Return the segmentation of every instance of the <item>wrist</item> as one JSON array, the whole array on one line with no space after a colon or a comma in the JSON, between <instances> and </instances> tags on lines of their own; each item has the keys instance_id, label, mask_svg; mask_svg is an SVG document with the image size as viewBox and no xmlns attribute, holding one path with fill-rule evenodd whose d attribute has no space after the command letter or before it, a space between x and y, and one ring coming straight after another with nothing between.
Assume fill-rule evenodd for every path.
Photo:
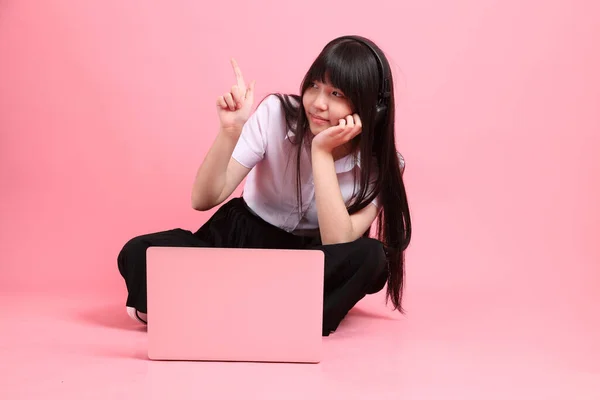
<instances>
[{"instance_id":1,"label":"wrist","mask_svg":"<svg viewBox=\"0 0 600 400\"><path fill-rule=\"evenodd\" d=\"M313 161L313 165L321 165L324 163L333 162L333 154L325 149L320 148L317 146L313 146L311 150L311 157Z\"/></svg>"},{"instance_id":2,"label":"wrist","mask_svg":"<svg viewBox=\"0 0 600 400\"><path fill-rule=\"evenodd\" d=\"M333 149L328 149L323 147L315 140L313 140L311 144L311 152L314 154L327 154L331 155L333 153Z\"/></svg>"},{"instance_id":3,"label":"wrist","mask_svg":"<svg viewBox=\"0 0 600 400\"><path fill-rule=\"evenodd\" d=\"M233 139L237 141L237 140L241 134L242 130L242 127L234 126L220 126L219 133L219 135L224 137Z\"/></svg>"}]
</instances>

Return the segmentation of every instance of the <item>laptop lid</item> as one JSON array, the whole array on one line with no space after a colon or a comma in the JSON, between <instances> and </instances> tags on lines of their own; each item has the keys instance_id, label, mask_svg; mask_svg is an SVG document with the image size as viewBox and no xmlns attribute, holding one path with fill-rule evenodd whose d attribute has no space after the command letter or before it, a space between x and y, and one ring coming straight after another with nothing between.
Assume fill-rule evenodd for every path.
<instances>
[{"instance_id":1,"label":"laptop lid","mask_svg":"<svg viewBox=\"0 0 600 400\"><path fill-rule=\"evenodd\" d=\"M148 353L149 359L166 360L288 362L317 363L321 357L324 271L324 253L319 250L230 249L222 248L172 247L150 247L147 251Z\"/></svg>"}]
</instances>

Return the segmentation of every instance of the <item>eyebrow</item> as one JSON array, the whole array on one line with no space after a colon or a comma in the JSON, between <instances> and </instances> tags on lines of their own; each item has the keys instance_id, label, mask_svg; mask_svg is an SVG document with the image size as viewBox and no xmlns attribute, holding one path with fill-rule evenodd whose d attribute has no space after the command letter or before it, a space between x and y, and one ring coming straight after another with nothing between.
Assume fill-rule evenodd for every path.
<instances>
[{"instance_id":1,"label":"eyebrow","mask_svg":"<svg viewBox=\"0 0 600 400\"><path fill-rule=\"evenodd\" d=\"M312 81L315 82L319 82L326 85L331 87L333 90L343 93L345 92L341 89L336 87L329 82L329 83L324 81L320 79L316 79Z\"/></svg>"}]
</instances>

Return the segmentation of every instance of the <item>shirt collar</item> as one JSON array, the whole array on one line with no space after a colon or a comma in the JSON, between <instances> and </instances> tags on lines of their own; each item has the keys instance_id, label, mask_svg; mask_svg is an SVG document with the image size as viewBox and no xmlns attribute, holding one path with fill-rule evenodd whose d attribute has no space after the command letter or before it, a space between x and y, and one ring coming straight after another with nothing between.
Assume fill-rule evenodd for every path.
<instances>
[{"instance_id":1,"label":"shirt collar","mask_svg":"<svg viewBox=\"0 0 600 400\"><path fill-rule=\"evenodd\" d=\"M336 173L340 173L349 172L357 166L360 168L360 151L356 154L350 154L344 157L339 159L334 162Z\"/></svg>"}]
</instances>

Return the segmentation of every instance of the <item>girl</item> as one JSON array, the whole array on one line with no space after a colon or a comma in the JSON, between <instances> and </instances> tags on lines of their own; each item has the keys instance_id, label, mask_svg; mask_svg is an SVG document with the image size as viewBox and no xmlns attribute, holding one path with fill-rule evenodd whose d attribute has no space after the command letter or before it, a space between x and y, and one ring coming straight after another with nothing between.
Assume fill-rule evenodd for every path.
<instances>
[{"instance_id":1,"label":"girl","mask_svg":"<svg viewBox=\"0 0 600 400\"><path fill-rule=\"evenodd\" d=\"M191 197L193 209L204 211L221 205L214 215L196 232L177 229L134 237L126 244L118 256L118 265L128 290L126 305L130 316L145 323L147 319L146 292L146 249L151 246L187 246L290 249L321 249L325 255L323 335L327 336L336 329L349 310L366 295L378 292L387 284L387 297L400 312L404 272L404 252L411 239L411 222L402 175L404 168L403 158L396 150L394 132L394 105L393 82L388 61L379 48L369 40L358 36L346 36L335 39L325 46L304 77L299 95L268 95L251 116L255 81L247 86L236 62L231 60L237 81L230 91L217 99L220 129L195 178ZM247 176L243 196L222 204ZM378 217L378 240L369 237L370 228Z\"/></svg>"}]
</instances>

